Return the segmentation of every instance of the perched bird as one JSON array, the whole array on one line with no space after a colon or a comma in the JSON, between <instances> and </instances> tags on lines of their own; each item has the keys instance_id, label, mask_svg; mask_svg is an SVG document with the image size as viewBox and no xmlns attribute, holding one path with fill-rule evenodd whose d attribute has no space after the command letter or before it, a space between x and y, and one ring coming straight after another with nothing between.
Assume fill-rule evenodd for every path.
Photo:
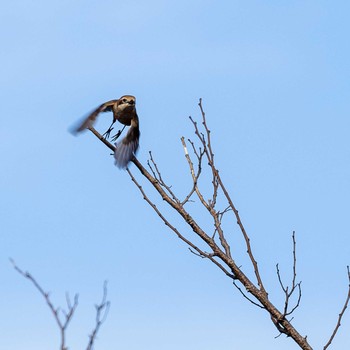
<instances>
[{"instance_id":1,"label":"perched bird","mask_svg":"<svg viewBox=\"0 0 350 350\"><path fill-rule=\"evenodd\" d=\"M116 149L114 154L115 160L115 164L120 168L126 168L128 164L136 153L139 146L140 131L139 128L139 121L136 109L136 97L129 95L124 95L119 99L106 102L102 104L86 117L82 124L73 130L74 134L80 132L93 126L99 114L103 112L113 112L113 120L109 128L103 135L107 139L113 129L114 122L118 121L125 126L130 126L126 136L119 142L115 143ZM121 131L112 137L112 140L116 140L120 135Z\"/></svg>"}]
</instances>

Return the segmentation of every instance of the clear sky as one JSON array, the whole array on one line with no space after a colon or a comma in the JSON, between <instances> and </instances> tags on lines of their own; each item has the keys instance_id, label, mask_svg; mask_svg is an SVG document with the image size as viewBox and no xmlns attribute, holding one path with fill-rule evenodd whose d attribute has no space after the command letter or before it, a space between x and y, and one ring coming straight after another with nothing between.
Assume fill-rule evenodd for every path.
<instances>
[{"instance_id":1,"label":"clear sky","mask_svg":"<svg viewBox=\"0 0 350 350\"><path fill-rule=\"evenodd\" d=\"M145 166L150 149L168 182L181 192L191 184L180 140L180 136L193 137L188 115L199 120L198 99L202 98L212 136L218 167L247 228L271 299L280 307L284 303L274 270L278 261L287 279L291 266L291 232L296 230L298 255L298 277L302 282L303 301L294 316L294 324L316 349L325 344L333 328L347 292L346 265L350 263L349 207L350 189L349 103L350 79L350 1L123 1L13 0L2 3L0 11L1 54L0 59L1 96L0 199L1 232L0 237L0 324L2 349L57 349L59 344L58 330L49 310L33 286L14 271L8 260L11 256L20 267L30 271L50 294L55 305L64 305L65 291L80 293L80 305L68 331L69 349L84 349L94 322L94 304L101 299L103 281L107 279L111 310L97 340L96 349L189 349L298 349L290 339L279 337L267 314L246 302L222 273L208 262L193 255L165 226L145 202L126 172L117 169L108 150L89 133L74 137L67 131L69 127L102 102L128 94L136 95L142 135L138 158ZM348 312L332 349L348 349L350 345L350 316ZM112 117L106 113L98 127L105 128ZM168 215L180 229L185 226L167 210ZM237 262L243 261L244 252L234 249Z\"/></svg>"}]
</instances>

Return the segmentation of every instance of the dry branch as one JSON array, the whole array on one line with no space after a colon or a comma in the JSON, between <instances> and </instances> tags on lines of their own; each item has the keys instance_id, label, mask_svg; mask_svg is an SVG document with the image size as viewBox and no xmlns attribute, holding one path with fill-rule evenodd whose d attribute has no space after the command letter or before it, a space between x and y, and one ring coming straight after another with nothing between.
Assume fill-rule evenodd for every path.
<instances>
[{"instance_id":1,"label":"dry branch","mask_svg":"<svg viewBox=\"0 0 350 350\"><path fill-rule=\"evenodd\" d=\"M141 193L144 199L167 226L184 242L189 246L190 251L200 257L211 261L232 280L234 285L245 298L255 305L267 311L273 323L280 333L292 338L302 350L313 350L306 338L302 336L293 326L287 318L299 307L301 298L301 284L296 282L296 240L293 232L293 276L290 287L284 285L277 264L277 275L285 297L284 307L282 311L277 309L268 297L250 241L239 214L225 186L214 161L214 154L211 139L211 133L207 125L205 113L200 99L199 104L204 132L199 129L197 122L190 117L199 146L195 142L188 140L191 145L193 156L189 152L184 136L181 140L192 181L192 186L185 199L181 201L163 178L159 169L150 152L151 159L148 163L151 173L146 170L138 160L134 157L132 161L142 176L156 191L162 200L170 206L184 221L190 229L190 235L188 232L182 233L167 219L149 196L131 171L127 169L129 175ZM241 267L237 265L232 256L228 238L222 227L222 219L224 215L232 211L245 243L249 259L254 272L256 282L251 281ZM196 193L199 202L207 211L213 220L214 232L210 234L199 225L192 217L189 211L184 206ZM211 175L211 199L206 200L199 187L198 181L203 171L203 159L206 159ZM329 343L331 342L339 327L350 297L350 288L349 294ZM189 236L195 233L205 246L205 250L194 243ZM115 150L94 128L90 130L110 149ZM219 196L226 201L225 209L217 209ZM296 304L290 308L290 299L295 292L298 296Z\"/></svg>"},{"instance_id":2,"label":"dry branch","mask_svg":"<svg viewBox=\"0 0 350 350\"><path fill-rule=\"evenodd\" d=\"M73 305L67 292L66 297L67 311L59 307L55 307L52 302L50 298L50 294L44 290L34 277L30 273L19 268L16 264L12 258L10 260L15 270L22 276L30 281L44 298L58 326L60 333L60 350L68 350L68 347L66 345L66 332L69 324L73 317L78 305L78 294L75 294L73 303ZM103 297L101 303L95 306L96 310L96 322L94 327L89 338L89 342L86 350L92 350L99 330L101 326L104 322L107 316L110 305L109 301L106 300L107 296L107 285L105 281L103 291Z\"/></svg>"},{"instance_id":3,"label":"dry branch","mask_svg":"<svg viewBox=\"0 0 350 350\"><path fill-rule=\"evenodd\" d=\"M338 316L338 318L337 323L328 341L324 347L323 350L326 350L331 344L339 329L341 325L341 322L349 303L350 299L350 273L349 266L347 266L348 284L348 291L346 299L342 309Z\"/></svg>"},{"instance_id":4,"label":"dry branch","mask_svg":"<svg viewBox=\"0 0 350 350\"><path fill-rule=\"evenodd\" d=\"M107 282L105 282L103 288L103 296L101 301L100 304L95 305L96 313L95 326L91 333L89 337L89 342L87 348L87 350L92 350L98 333L102 324L104 323L108 314L110 306L110 302L108 301L107 300Z\"/></svg>"},{"instance_id":5,"label":"dry branch","mask_svg":"<svg viewBox=\"0 0 350 350\"><path fill-rule=\"evenodd\" d=\"M292 234L293 246L293 275L291 285L291 287L287 286L286 287L282 281L281 273L280 275L279 265L277 263L276 268L277 274L280 285L285 295L284 311L283 312L284 317L290 315L299 307L302 295L301 288L301 282L296 283L296 275L297 277L296 266L297 261L296 252L296 245L295 232L294 230ZM289 311L289 306L290 300L293 295L296 291L298 291L298 295L296 304Z\"/></svg>"}]
</instances>

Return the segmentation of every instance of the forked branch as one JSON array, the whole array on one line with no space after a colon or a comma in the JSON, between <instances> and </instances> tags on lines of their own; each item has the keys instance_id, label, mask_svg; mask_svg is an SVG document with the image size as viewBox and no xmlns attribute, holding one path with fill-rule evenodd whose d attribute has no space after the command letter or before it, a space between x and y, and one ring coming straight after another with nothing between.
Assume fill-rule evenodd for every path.
<instances>
[{"instance_id":1,"label":"forked branch","mask_svg":"<svg viewBox=\"0 0 350 350\"><path fill-rule=\"evenodd\" d=\"M60 333L60 350L68 350L66 343L66 332L69 324L73 317L78 305L78 294L75 295L72 303L67 292L66 299L67 308L66 310L59 307L55 307L50 298L50 294L44 290L34 277L28 272L23 270L17 266L13 259L10 260L15 270L22 276L30 281L42 296L45 300L58 326ZM101 303L95 306L96 308L96 323L89 337L89 342L86 350L92 350L99 330L101 326L104 322L107 316L110 304L106 299L107 297L107 285L105 281L103 292L103 297Z\"/></svg>"},{"instance_id":2,"label":"forked branch","mask_svg":"<svg viewBox=\"0 0 350 350\"><path fill-rule=\"evenodd\" d=\"M98 333L102 324L104 323L107 317L109 310L110 306L110 302L108 301L107 300L107 282L105 281L103 288L103 294L101 302L99 304L95 305L96 313L95 326L92 331L89 337L89 344L88 342L87 350L92 350Z\"/></svg>"},{"instance_id":3,"label":"forked branch","mask_svg":"<svg viewBox=\"0 0 350 350\"><path fill-rule=\"evenodd\" d=\"M292 234L293 246L293 270L291 286L285 286L282 280L278 264L276 265L276 269L279 282L282 289L285 295L285 299L283 315L285 317L290 315L299 307L302 295L301 288L301 282L296 282L297 273L296 270L297 259L296 254L296 247L295 230ZM294 306L290 309L290 299L296 291L298 293L297 300Z\"/></svg>"}]
</instances>

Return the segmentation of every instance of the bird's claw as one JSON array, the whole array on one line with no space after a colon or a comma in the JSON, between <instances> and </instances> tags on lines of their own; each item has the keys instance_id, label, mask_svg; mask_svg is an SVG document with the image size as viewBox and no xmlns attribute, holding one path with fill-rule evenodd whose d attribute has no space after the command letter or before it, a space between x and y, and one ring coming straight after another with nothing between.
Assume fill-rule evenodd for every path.
<instances>
[{"instance_id":1,"label":"bird's claw","mask_svg":"<svg viewBox=\"0 0 350 350\"><path fill-rule=\"evenodd\" d=\"M109 140L110 134L114 128L112 127L111 127L102 135L106 141L108 138Z\"/></svg>"},{"instance_id":2,"label":"bird's claw","mask_svg":"<svg viewBox=\"0 0 350 350\"><path fill-rule=\"evenodd\" d=\"M111 139L111 141L116 141L120 136L122 132L122 130L119 130Z\"/></svg>"}]
</instances>

